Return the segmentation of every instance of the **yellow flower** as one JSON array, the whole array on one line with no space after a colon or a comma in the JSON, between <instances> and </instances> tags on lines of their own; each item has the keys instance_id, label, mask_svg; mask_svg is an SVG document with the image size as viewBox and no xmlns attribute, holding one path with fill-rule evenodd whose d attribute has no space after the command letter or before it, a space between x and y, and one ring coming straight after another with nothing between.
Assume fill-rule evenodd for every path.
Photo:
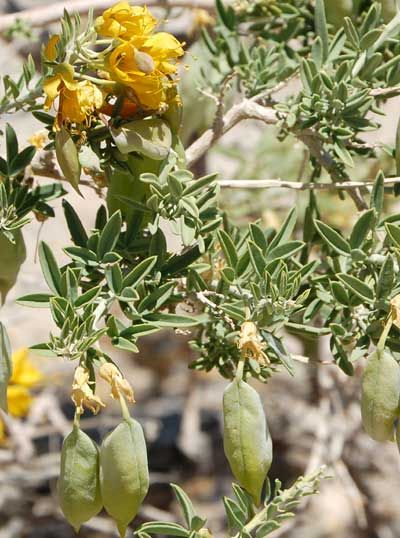
<instances>
[{"instance_id":1,"label":"yellow flower","mask_svg":"<svg viewBox=\"0 0 400 538\"><path fill-rule=\"evenodd\" d=\"M216 22L214 17L206 10L201 8L197 8L192 10L192 14L193 18L192 23L192 27L189 32L189 34L191 37L195 35L198 31L198 30L208 26L214 26Z\"/></svg>"},{"instance_id":2,"label":"yellow flower","mask_svg":"<svg viewBox=\"0 0 400 538\"><path fill-rule=\"evenodd\" d=\"M26 415L32 402L32 397L29 391L26 387L19 385L12 385L8 387L7 393L7 397L9 409L10 414L16 417L21 417Z\"/></svg>"},{"instance_id":3,"label":"yellow flower","mask_svg":"<svg viewBox=\"0 0 400 538\"><path fill-rule=\"evenodd\" d=\"M51 36L43 52L45 59L46 59L53 62L56 60L57 56L57 49L56 47L60 39L60 35L55 35Z\"/></svg>"},{"instance_id":4,"label":"yellow flower","mask_svg":"<svg viewBox=\"0 0 400 538\"><path fill-rule=\"evenodd\" d=\"M174 83L166 77L176 73L177 68L175 64L171 62L184 54L182 44L172 35L164 32L160 32L145 39L141 37L135 38L116 47L110 54L108 58L108 67L111 78L131 90L136 98L143 107L152 110L158 110L166 103L168 90Z\"/></svg>"},{"instance_id":5,"label":"yellow flower","mask_svg":"<svg viewBox=\"0 0 400 538\"><path fill-rule=\"evenodd\" d=\"M8 408L9 414L15 417L21 417L26 415L32 402L32 396L29 389L38 384L44 378L39 370L33 365L29 359L27 349L20 349L12 354L13 371L7 391ZM0 420L0 441L4 440L5 432L4 423Z\"/></svg>"},{"instance_id":6,"label":"yellow flower","mask_svg":"<svg viewBox=\"0 0 400 538\"><path fill-rule=\"evenodd\" d=\"M43 378L42 374L39 371L30 361L28 355L28 350L24 348L14 352L12 356L13 368L13 372L10 381L10 385L21 385L25 387L30 388L40 382Z\"/></svg>"},{"instance_id":7,"label":"yellow flower","mask_svg":"<svg viewBox=\"0 0 400 538\"><path fill-rule=\"evenodd\" d=\"M107 10L99 17L95 20L95 29L98 34L105 37L118 38L122 40L128 40L134 36L145 35L151 34L157 24L157 20L153 17L146 7L132 6L127 2L119 2Z\"/></svg>"},{"instance_id":8,"label":"yellow flower","mask_svg":"<svg viewBox=\"0 0 400 538\"><path fill-rule=\"evenodd\" d=\"M94 113L103 106L104 97L103 93L99 88L89 81L78 81L74 80L72 66L60 66L61 68L55 75L44 80L43 87L46 97L44 109L49 110L59 96L58 112L56 123L56 127L63 123L83 123L85 120L89 122Z\"/></svg>"},{"instance_id":9,"label":"yellow flower","mask_svg":"<svg viewBox=\"0 0 400 538\"><path fill-rule=\"evenodd\" d=\"M122 375L120 371L114 364L110 363L104 363L100 368L99 372L100 376L110 384L111 388L111 395L113 399L119 399L121 395L124 395L130 403L135 403L134 395L133 390L129 383Z\"/></svg>"},{"instance_id":10,"label":"yellow flower","mask_svg":"<svg viewBox=\"0 0 400 538\"><path fill-rule=\"evenodd\" d=\"M184 54L183 46L184 44L179 42L173 35L165 32L159 32L148 38L141 47L141 50L151 56L154 62L155 68L164 74L167 75L176 73L177 69L176 65L169 60L175 60Z\"/></svg>"},{"instance_id":11,"label":"yellow flower","mask_svg":"<svg viewBox=\"0 0 400 538\"><path fill-rule=\"evenodd\" d=\"M99 413L100 408L105 406L99 397L94 394L90 384L90 374L88 369L81 366L78 366L75 371L72 387L72 399L76 407L76 411L80 416L84 411L84 407L86 407L95 414Z\"/></svg>"},{"instance_id":12,"label":"yellow flower","mask_svg":"<svg viewBox=\"0 0 400 538\"><path fill-rule=\"evenodd\" d=\"M193 17L194 25L197 27L213 26L216 22L214 17L206 10L204 9L198 8L193 10Z\"/></svg>"}]
</instances>

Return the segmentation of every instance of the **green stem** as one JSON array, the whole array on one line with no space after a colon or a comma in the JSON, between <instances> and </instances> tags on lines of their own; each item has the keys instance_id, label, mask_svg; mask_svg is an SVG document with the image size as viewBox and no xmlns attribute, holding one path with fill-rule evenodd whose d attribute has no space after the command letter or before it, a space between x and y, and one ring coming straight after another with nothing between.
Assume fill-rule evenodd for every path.
<instances>
[{"instance_id":1,"label":"green stem","mask_svg":"<svg viewBox=\"0 0 400 538\"><path fill-rule=\"evenodd\" d=\"M73 424L74 428L80 428L80 414L76 411L75 412Z\"/></svg>"},{"instance_id":2,"label":"green stem","mask_svg":"<svg viewBox=\"0 0 400 538\"><path fill-rule=\"evenodd\" d=\"M18 99L13 99L9 101L8 100L7 96L4 96L3 99L4 104L0 104L0 115L7 113L13 110L13 109L18 110L23 107L24 104L29 101L35 100L43 95L43 89L40 87L31 90L20 98Z\"/></svg>"},{"instance_id":3,"label":"green stem","mask_svg":"<svg viewBox=\"0 0 400 538\"><path fill-rule=\"evenodd\" d=\"M99 85L116 87L117 85L116 81L111 81L94 77L87 75L77 74L76 77L80 79L87 80Z\"/></svg>"},{"instance_id":4,"label":"green stem","mask_svg":"<svg viewBox=\"0 0 400 538\"><path fill-rule=\"evenodd\" d=\"M377 350L379 351L383 351L385 347L386 341L387 338L393 323L393 317L391 313L390 313L384 328L377 345Z\"/></svg>"},{"instance_id":5,"label":"green stem","mask_svg":"<svg viewBox=\"0 0 400 538\"><path fill-rule=\"evenodd\" d=\"M238 381L243 379L244 368L245 362L245 356L242 354L238 364L237 366L236 373L235 377Z\"/></svg>"},{"instance_id":6,"label":"green stem","mask_svg":"<svg viewBox=\"0 0 400 538\"><path fill-rule=\"evenodd\" d=\"M252 530L253 530L258 526L265 521L265 517L267 512L268 507L265 507L259 512L243 527L242 532L245 531L250 534ZM239 538L239 537L241 533L237 533L233 538Z\"/></svg>"},{"instance_id":7,"label":"green stem","mask_svg":"<svg viewBox=\"0 0 400 538\"><path fill-rule=\"evenodd\" d=\"M131 417L128 407L126 403L125 399L121 393L119 393L119 399L121 407L122 415L125 420L129 420Z\"/></svg>"}]
</instances>

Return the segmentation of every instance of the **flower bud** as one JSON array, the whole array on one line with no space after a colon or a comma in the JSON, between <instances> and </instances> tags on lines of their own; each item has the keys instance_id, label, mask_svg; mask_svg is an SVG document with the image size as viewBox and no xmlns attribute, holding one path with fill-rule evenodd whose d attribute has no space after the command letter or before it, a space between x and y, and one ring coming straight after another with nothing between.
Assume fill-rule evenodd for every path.
<instances>
[{"instance_id":1,"label":"flower bud","mask_svg":"<svg viewBox=\"0 0 400 538\"><path fill-rule=\"evenodd\" d=\"M81 166L79 160L78 151L73 140L66 129L62 125L59 130L57 130L55 137L55 147L57 160L62 172L73 188L80 194L79 188L79 184L81 173Z\"/></svg>"}]
</instances>

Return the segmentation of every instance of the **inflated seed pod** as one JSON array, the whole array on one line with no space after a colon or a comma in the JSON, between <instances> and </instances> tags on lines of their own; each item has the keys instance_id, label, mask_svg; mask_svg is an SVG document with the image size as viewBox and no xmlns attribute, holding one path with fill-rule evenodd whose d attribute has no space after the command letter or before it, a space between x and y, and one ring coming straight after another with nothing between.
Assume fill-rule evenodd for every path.
<instances>
[{"instance_id":1,"label":"inflated seed pod","mask_svg":"<svg viewBox=\"0 0 400 538\"><path fill-rule=\"evenodd\" d=\"M225 390L223 398L224 430L224 450L233 474L240 484L252 497L258 507L261 503L261 495L264 482L272 461L272 444L261 400L256 390L242 380L235 379Z\"/></svg>"},{"instance_id":2,"label":"inflated seed pod","mask_svg":"<svg viewBox=\"0 0 400 538\"><path fill-rule=\"evenodd\" d=\"M396 15L397 11L396 4L396 0L379 0L380 5L381 3L382 9L382 15L386 23L390 22L391 19Z\"/></svg>"},{"instance_id":3,"label":"inflated seed pod","mask_svg":"<svg viewBox=\"0 0 400 538\"><path fill-rule=\"evenodd\" d=\"M26 251L24 239L21 230L19 229L12 233L14 242L11 242L9 238L0 231L0 306L4 303L7 295L16 282L19 271L21 266L25 260L26 256Z\"/></svg>"},{"instance_id":4,"label":"inflated seed pod","mask_svg":"<svg viewBox=\"0 0 400 538\"><path fill-rule=\"evenodd\" d=\"M393 440L394 428L394 423L398 413L400 393L400 369L399 365L392 355L385 351L376 350L369 356L362 380L361 409L363 426L368 435L377 441Z\"/></svg>"},{"instance_id":5,"label":"inflated seed pod","mask_svg":"<svg viewBox=\"0 0 400 538\"><path fill-rule=\"evenodd\" d=\"M329 23L333 24L336 28L340 27L343 23L345 17L350 17L353 12L353 0L325 0L325 6L326 16Z\"/></svg>"},{"instance_id":6,"label":"inflated seed pod","mask_svg":"<svg viewBox=\"0 0 400 538\"><path fill-rule=\"evenodd\" d=\"M58 490L60 505L66 519L74 528L77 533L81 525L99 513L102 507L99 478L99 452L97 446L88 435L75 425L73 431L65 438L62 449L60 477L58 485Z\"/></svg>"},{"instance_id":7,"label":"inflated seed pod","mask_svg":"<svg viewBox=\"0 0 400 538\"><path fill-rule=\"evenodd\" d=\"M100 449L100 476L101 490L104 506L109 515L116 521L121 538L125 538L126 528L136 515L147 493L149 485L149 478L145 440L141 425L135 420L131 418L125 418L104 440Z\"/></svg>"}]
</instances>

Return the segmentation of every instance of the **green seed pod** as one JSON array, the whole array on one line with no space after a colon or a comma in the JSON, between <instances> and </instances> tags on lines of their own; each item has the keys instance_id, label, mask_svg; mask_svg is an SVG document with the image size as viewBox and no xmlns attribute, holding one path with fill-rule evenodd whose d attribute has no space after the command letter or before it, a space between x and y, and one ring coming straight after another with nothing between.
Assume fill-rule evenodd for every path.
<instances>
[{"instance_id":1,"label":"green seed pod","mask_svg":"<svg viewBox=\"0 0 400 538\"><path fill-rule=\"evenodd\" d=\"M13 244L0 230L0 305L4 303L7 295L16 282L19 271L21 266L25 260L26 256L26 249L22 233L19 229L13 232L14 242Z\"/></svg>"},{"instance_id":2,"label":"green seed pod","mask_svg":"<svg viewBox=\"0 0 400 538\"><path fill-rule=\"evenodd\" d=\"M326 14L328 22L332 24L337 28L342 26L344 17L352 15L353 11L353 0L325 0L325 6Z\"/></svg>"},{"instance_id":3,"label":"green seed pod","mask_svg":"<svg viewBox=\"0 0 400 538\"><path fill-rule=\"evenodd\" d=\"M59 131L56 132L55 139L55 147L57 160L64 175L74 189L80 194L79 184L81 173L81 165L79 161L78 151L73 140L67 130L62 126Z\"/></svg>"},{"instance_id":4,"label":"green seed pod","mask_svg":"<svg viewBox=\"0 0 400 538\"><path fill-rule=\"evenodd\" d=\"M98 448L88 435L75 425L73 430L64 440L61 456L61 467L58 491L61 508L67 520L78 533L81 524L98 514L102 508L99 478L99 453Z\"/></svg>"},{"instance_id":5,"label":"green seed pod","mask_svg":"<svg viewBox=\"0 0 400 538\"><path fill-rule=\"evenodd\" d=\"M223 398L224 428L224 450L233 474L240 484L252 497L257 507L261 504L261 495L264 482L272 461L272 444L261 400L256 390L242 380L234 380L225 390Z\"/></svg>"},{"instance_id":6,"label":"green seed pod","mask_svg":"<svg viewBox=\"0 0 400 538\"><path fill-rule=\"evenodd\" d=\"M121 538L125 538L126 528L136 515L147 493L149 485L149 478L145 440L141 425L132 418L125 418L104 440L100 449L100 476L101 490L104 506L109 515L115 519Z\"/></svg>"},{"instance_id":7,"label":"green seed pod","mask_svg":"<svg viewBox=\"0 0 400 538\"><path fill-rule=\"evenodd\" d=\"M397 12L396 4L396 0L379 0L380 5L381 3L382 9L382 15L386 23L390 22L396 14Z\"/></svg>"},{"instance_id":8,"label":"green seed pod","mask_svg":"<svg viewBox=\"0 0 400 538\"><path fill-rule=\"evenodd\" d=\"M362 380L361 409L363 426L368 435L377 441L393 440L394 425L398 412L400 393L400 367L396 360L387 352L377 350L369 356Z\"/></svg>"}]
</instances>

